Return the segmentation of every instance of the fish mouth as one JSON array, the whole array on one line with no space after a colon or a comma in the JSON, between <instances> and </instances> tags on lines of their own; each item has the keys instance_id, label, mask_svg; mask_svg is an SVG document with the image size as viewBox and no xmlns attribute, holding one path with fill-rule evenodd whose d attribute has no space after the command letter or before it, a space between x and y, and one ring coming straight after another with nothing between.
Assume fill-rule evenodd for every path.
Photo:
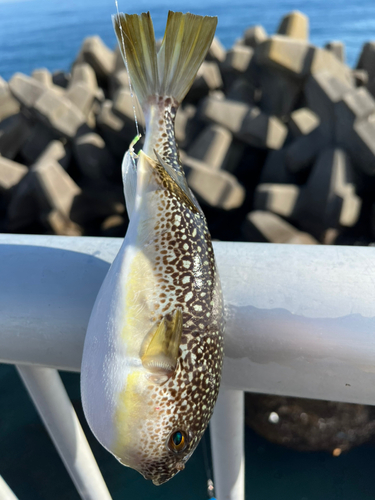
<instances>
[{"instance_id":1,"label":"fish mouth","mask_svg":"<svg viewBox=\"0 0 375 500\"><path fill-rule=\"evenodd\" d=\"M170 480L175 474L175 473L171 474L163 474L155 478L150 478L152 481L154 485L158 486L163 484ZM176 473L178 472L177 470Z\"/></svg>"},{"instance_id":2,"label":"fish mouth","mask_svg":"<svg viewBox=\"0 0 375 500\"><path fill-rule=\"evenodd\" d=\"M152 481L154 485L158 486L163 484L167 482L171 479L181 470L183 470L184 466L182 467L177 467L167 473L144 475L145 478Z\"/></svg>"}]
</instances>

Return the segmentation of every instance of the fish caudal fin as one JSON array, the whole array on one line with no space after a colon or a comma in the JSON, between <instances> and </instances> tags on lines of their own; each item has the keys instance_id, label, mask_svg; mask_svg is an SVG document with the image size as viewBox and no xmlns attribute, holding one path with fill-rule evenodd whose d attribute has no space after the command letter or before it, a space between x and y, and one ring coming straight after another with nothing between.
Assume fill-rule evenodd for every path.
<instances>
[{"instance_id":1,"label":"fish caudal fin","mask_svg":"<svg viewBox=\"0 0 375 500\"><path fill-rule=\"evenodd\" d=\"M128 69L135 92L141 105L145 102L150 95L154 95L158 92L159 86L155 37L150 12L139 15L118 14L112 17L115 31L121 52Z\"/></svg>"},{"instance_id":2,"label":"fish caudal fin","mask_svg":"<svg viewBox=\"0 0 375 500\"><path fill-rule=\"evenodd\" d=\"M154 33L151 17L149 13L138 15L119 14L113 17L114 26L122 55L127 64L134 89L141 104L145 103L150 96L156 95L173 97L178 103L182 101L194 81L195 76L211 45L217 25L217 18L169 11L167 25L160 49L157 54Z\"/></svg>"},{"instance_id":3,"label":"fish caudal fin","mask_svg":"<svg viewBox=\"0 0 375 500\"><path fill-rule=\"evenodd\" d=\"M179 12L175 13L170 11L168 15L166 30L158 55L158 67L160 83L160 95L172 96L180 103L190 88L194 80L196 74L206 55L211 45L215 33L217 22L217 17L199 16L188 13L184 14Z\"/></svg>"}]
</instances>

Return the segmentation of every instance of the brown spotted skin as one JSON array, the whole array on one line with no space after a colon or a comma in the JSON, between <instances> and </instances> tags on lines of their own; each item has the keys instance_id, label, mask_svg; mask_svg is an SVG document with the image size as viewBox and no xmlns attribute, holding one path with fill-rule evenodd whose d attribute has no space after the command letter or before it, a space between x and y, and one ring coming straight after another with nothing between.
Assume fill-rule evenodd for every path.
<instances>
[{"instance_id":1,"label":"brown spotted skin","mask_svg":"<svg viewBox=\"0 0 375 500\"><path fill-rule=\"evenodd\" d=\"M150 105L154 107L158 115L156 130L157 128L154 147L166 162L174 168L176 172L182 173L182 168L180 163L179 156L174 134L174 125L178 104L174 98L158 96L150 99Z\"/></svg>"},{"instance_id":2,"label":"brown spotted skin","mask_svg":"<svg viewBox=\"0 0 375 500\"><path fill-rule=\"evenodd\" d=\"M184 468L184 464L198 444L209 422L219 391L223 357L223 306L220 282L217 272L212 244L205 217L194 197L192 198L199 211L193 209L159 179L160 188L152 193L157 206L152 218L152 226L147 232L153 235L152 242L144 246L143 253L152 264L156 285L149 297L152 324L158 322L165 316L170 320L177 308L181 308L183 315L183 330L177 368L171 377L162 384L150 382L148 387L150 398L147 403L158 415L158 425L150 419L140 423L140 465L136 469L159 486ZM184 179L174 135L174 120L177 107L171 98L157 99L150 126L153 141L149 139L147 154L156 160L153 149ZM183 431L187 437L187 447L180 453L172 452L167 445L170 437L175 431Z\"/></svg>"}]
</instances>

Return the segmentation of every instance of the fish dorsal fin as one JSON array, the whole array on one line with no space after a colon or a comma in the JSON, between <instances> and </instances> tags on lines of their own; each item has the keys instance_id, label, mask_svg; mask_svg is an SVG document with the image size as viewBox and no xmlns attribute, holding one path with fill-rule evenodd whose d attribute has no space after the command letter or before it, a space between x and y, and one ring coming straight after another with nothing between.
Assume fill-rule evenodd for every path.
<instances>
[{"instance_id":1,"label":"fish dorsal fin","mask_svg":"<svg viewBox=\"0 0 375 500\"><path fill-rule=\"evenodd\" d=\"M180 175L175 172L173 168L166 163L154 149L154 153L157 158L157 162L142 151L140 152L140 156L143 156L154 170L163 188L171 192L182 202L189 207L192 212L196 213L200 213L199 209L192 197L185 179L182 174Z\"/></svg>"},{"instance_id":2,"label":"fish dorsal fin","mask_svg":"<svg viewBox=\"0 0 375 500\"><path fill-rule=\"evenodd\" d=\"M150 373L170 376L176 369L183 326L182 317L182 312L181 308L177 308L170 321L165 317L157 324L153 326L143 342L141 349L140 356L143 365Z\"/></svg>"},{"instance_id":3,"label":"fish dorsal fin","mask_svg":"<svg viewBox=\"0 0 375 500\"><path fill-rule=\"evenodd\" d=\"M195 205L194 201L192 200L190 190L187 183L186 179L184 175L181 171L177 171L172 168L166 161L164 161L157 151L154 148L154 153L157 159L160 164L164 169L167 174L178 186L185 194L192 204ZM197 207L195 208L199 211Z\"/></svg>"}]
</instances>

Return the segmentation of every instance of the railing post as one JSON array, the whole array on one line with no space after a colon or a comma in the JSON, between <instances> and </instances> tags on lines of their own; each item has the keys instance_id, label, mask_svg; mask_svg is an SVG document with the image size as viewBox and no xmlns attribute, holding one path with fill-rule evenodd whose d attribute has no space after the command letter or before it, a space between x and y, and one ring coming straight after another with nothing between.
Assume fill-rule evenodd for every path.
<instances>
[{"instance_id":1,"label":"railing post","mask_svg":"<svg viewBox=\"0 0 375 500\"><path fill-rule=\"evenodd\" d=\"M3 500L18 500L18 499L10 488L5 481L1 475L0 477L0 499Z\"/></svg>"},{"instance_id":2,"label":"railing post","mask_svg":"<svg viewBox=\"0 0 375 500\"><path fill-rule=\"evenodd\" d=\"M210 433L213 463L215 487L218 500L244 500L245 496L244 467L244 392L242 391L228 389L221 387L218 399L210 425Z\"/></svg>"},{"instance_id":3,"label":"railing post","mask_svg":"<svg viewBox=\"0 0 375 500\"><path fill-rule=\"evenodd\" d=\"M109 492L90 448L77 416L58 373L55 369L33 366L17 365L17 369L43 421L50 435L81 498L85 500L112 500Z\"/></svg>"}]
</instances>

